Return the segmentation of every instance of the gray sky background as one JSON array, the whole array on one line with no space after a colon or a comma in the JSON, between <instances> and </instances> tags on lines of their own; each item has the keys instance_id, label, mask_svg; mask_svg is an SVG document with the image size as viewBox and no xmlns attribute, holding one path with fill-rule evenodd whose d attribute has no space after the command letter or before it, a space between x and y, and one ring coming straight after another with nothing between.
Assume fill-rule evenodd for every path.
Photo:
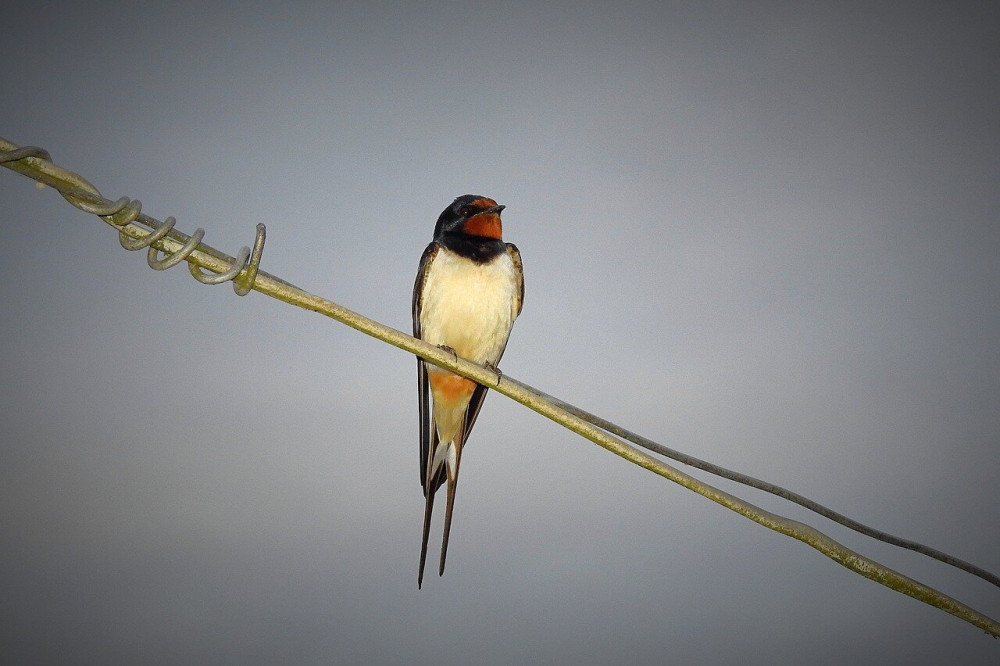
<instances>
[{"instance_id":1,"label":"gray sky background","mask_svg":"<svg viewBox=\"0 0 1000 666\"><path fill-rule=\"evenodd\" d=\"M134 196L154 218L177 217L180 230L207 229L206 242L229 253L251 242L256 222L269 225L262 269L405 331L416 264L441 210L458 194L481 193L505 203L505 234L524 254L527 296L502 365L506 373L678 449L789 487L869 524L1000 571L1000 345L1000 96L997 3L723 3L428 5L301 3L228 7L170 3L160 8L23 3L5 10L0 135L22 145L41 145L112 198ZM1 168L0 501L0 637L4 661L141 662L646 663L997 663L1000 644L953 617L861 578L820 555L613 456L496 394L488 399L464 458L447 573L416 588L421 515L413 358L329 320L261 296L196 284L182 267L158 274L120 247L111 228ZM969 575L852 534L764 495L718 484L764 506L810 522L849 545L998 618L1000 591Z\"/></svg>"}]
</instances>

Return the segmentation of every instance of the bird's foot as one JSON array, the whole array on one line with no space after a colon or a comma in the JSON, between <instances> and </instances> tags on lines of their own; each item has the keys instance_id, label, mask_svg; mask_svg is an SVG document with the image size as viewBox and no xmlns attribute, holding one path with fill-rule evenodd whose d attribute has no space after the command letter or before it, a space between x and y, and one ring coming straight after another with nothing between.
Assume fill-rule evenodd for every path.
<instances>
[{"instance_id":1,"label":"bird's foot","mask_svg":"<svg viewBox=\"0 0 1000 666\"><path fill-rule=\"evenodd\" d=\"M503 375L502 371L498 368L496 364L487 361L484 365L485 368L494 372L497 374L496 386L499 387L502 379Z\"/></svg>"},{"instance_id":2,"label":"bird's foot","mask_svg":"<svg viewBox=\"0 0 1000 666\"><path fill-rule=\"evenodd\" d=\"M459 358L455 349L447 345L437 345L439 349L450 353L455 358L456 362Z\"/></svg>"}]
</instances>

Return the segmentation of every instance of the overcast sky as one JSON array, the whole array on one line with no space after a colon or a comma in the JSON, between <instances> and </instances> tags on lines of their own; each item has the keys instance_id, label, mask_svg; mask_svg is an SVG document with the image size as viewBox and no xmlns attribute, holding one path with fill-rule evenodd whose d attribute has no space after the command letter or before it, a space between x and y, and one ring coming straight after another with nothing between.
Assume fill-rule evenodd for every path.
<instances>
[{"instance_id":1,"label":"overcast sky","mask_svg":"<svg viewBox=\"0 0 1000 666\"><path fill-rule=\"evenodd\" d=\"M407 5L300 3L240 6L23 3L4 9L0 137L43 147L110 197L136 197L153 217L176 216L181 231L206 228L205 242L232 255L268 224L262 269L399 329L409 330L412 279L439 212L458 194L481 193L505 204L504 233L524 255L527 297L501 366L507 374L678 449L791 488L864 522L1000 571L1000 252L1000 9L996 3L734 3ZM778 535L602 450L497 394L489 396L464 456L446 575L416 587L421 515L414 359L330 320L264 297L195 283L183 267L156 274L103 223L13 172L0 168L0 376L0 654L5 662L142 663L280 662L487 663L998 663L1000 644L965 622L853 574L802 544ZM758 504L813 524L850 546L1000 618L1000 589L922 557L880 545L758 493L719 483Z\"/></svg>"}]
</instances>

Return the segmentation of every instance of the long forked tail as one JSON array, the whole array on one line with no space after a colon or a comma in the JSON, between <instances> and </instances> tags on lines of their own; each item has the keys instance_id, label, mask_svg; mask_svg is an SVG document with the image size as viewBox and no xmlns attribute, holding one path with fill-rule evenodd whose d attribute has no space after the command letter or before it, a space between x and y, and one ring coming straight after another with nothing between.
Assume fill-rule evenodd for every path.
<instances>
[{"instance_id":1,"label":"long forked tail","mask_svg":"<svg viewBox=\"0 0 1000 666\"><path fill-rule=\"evenodd\" d=\"M447 495L446 508L439 568L439 576L443 575L445 567L448 546L456 491L461 458L462 446L459 439L455 439L455 450L454 469L451 465L447 465Z\"/></svg>"},{"instance_id":2,"label":"long forked tail","mask_svg":"<svg viewBox=\"0 0 1000 666\"><path fill-rule=\"evenodd\" d=\"M418 576L418 589L421 589L428 546L428 541L435 491L432 486L429 486L426 495L421 548Z\"/></svg>"}]
</instances>

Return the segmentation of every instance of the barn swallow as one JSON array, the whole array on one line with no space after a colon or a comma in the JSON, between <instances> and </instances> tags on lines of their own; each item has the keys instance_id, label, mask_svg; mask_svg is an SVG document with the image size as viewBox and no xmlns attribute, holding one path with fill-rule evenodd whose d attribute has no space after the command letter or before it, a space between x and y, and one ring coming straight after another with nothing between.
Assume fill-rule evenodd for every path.
<instances>
[{"instance_id":1,"label":"barn swallow","mask_svg":"<svg viewBox=\"0 0 1000 666\"><path fill-rule=\"evenodd\" d=\"M414 287L412 304L413 336L451 351L463 358L495 369L504 352L514 320L520 314L523 297L523 274L520 254L515 245L503 241L500 213L505 208L492 199L477 195L465 195L458 198L441 213L435 226L433 239L422 254ZM425 362L417 358L420 437L420 479L425 499L425 507L418 579L418 589L422 583L434 497L441 485L447 482L447 501L438 575L443 575L462 451L480 410L487 391L484 386Z\"/></svg>"}]
</instances>

